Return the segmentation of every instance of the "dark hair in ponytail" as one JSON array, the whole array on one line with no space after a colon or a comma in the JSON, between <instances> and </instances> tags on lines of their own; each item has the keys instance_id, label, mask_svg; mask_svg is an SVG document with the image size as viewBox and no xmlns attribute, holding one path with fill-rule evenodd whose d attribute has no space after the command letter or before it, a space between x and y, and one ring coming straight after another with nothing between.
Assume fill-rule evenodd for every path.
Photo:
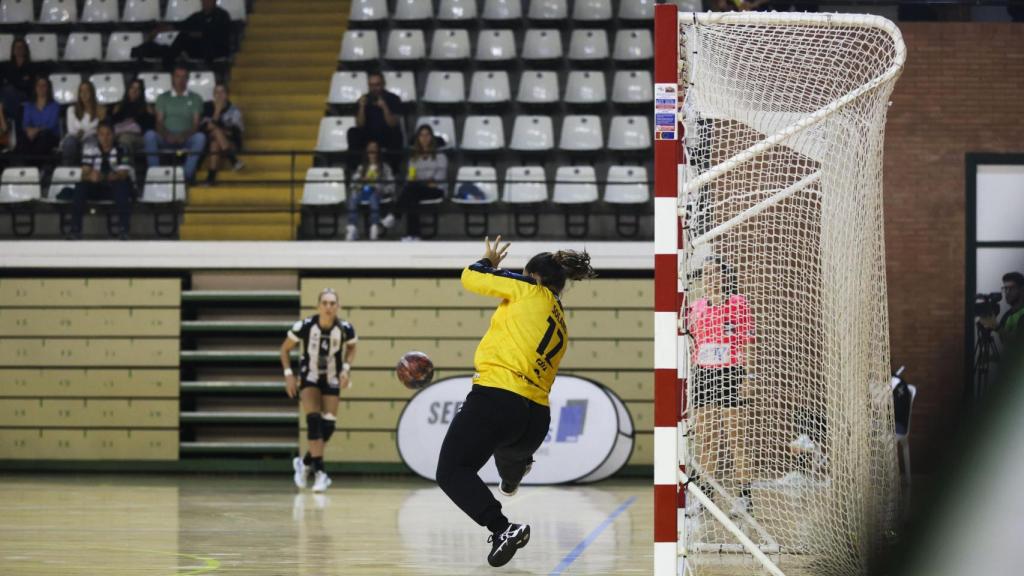
<instances>
[{"instance_id":1,"label":"dark hair in ponytail","mask_svg":"<svg viewBox=\"0 0 1024 576\"><path fill-rule=\"evenodd\" d=\"M588 253L569 250L563 250L554 253L544 252L538 254L531 258L524 270L526 274L535 273L540 276L540 283L557 294L561 294L567 279L576 281L593 278L597 276L590 264L590 257Z\"/></svg>"}]
</instances>

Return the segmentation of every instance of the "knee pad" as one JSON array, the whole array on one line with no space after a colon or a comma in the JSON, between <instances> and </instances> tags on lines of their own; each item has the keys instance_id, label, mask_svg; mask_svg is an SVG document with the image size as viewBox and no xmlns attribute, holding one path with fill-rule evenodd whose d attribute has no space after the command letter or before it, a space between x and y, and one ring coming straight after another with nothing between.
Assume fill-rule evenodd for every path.
<instances>
[{"instance_id":1,"label":"knee pad","mask_svg":"<svg viewBox=\"0 0 1024 576\"><path fill-rule=\"evenodd\" d=\"M324 413L322 416L321 428L322 432L322 438L325 443L329 441L335 430L336 426L336 416L329 413Z\"/></svg>"},{"instance_id":2,"label":"knee pad","mask_svg":"<svg viewBox=\"0 0 1024 576\"><path fill-rule=\"evenodd\" d=\"M307 427L307 437L309 441L322 440L322 418L320 413L311 413L306 415Z\"/></svg>"}]
</instances>

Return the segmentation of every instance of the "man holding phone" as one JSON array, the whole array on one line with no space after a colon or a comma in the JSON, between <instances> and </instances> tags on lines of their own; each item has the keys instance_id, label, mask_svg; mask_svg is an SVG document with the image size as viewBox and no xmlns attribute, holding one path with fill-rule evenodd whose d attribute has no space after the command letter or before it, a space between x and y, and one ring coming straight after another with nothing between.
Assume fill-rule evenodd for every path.
<instances>
[{"instance_id":1,"label":"man holding phone","mask_svg":"<svg viewBox=\"0 0 1024 576\"><path fill-rule=\"evenodd\" d=\"M371 71L368 75L368 92L359 99L355 126L348 131L349 151L356 156L362 156L368 141L377 141L385 151L399 151L404 148L402 140L401 120L404 113L402 101L397 95L386 90L385 80L381 71Z\"/></svg>"}]
</instances>

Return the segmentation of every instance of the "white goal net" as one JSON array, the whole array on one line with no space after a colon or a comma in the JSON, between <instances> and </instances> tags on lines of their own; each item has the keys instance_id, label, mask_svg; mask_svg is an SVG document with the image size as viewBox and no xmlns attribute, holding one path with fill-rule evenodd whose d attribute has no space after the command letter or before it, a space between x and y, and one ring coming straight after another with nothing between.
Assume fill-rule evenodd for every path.
<instances>
[{"instance_id":1,"label":"white goal net","mask_svg":"<svg viewBox=\"0 0 1024 576\"><path fill-rule=\"evenodd\" d=\"M879 17L827 14L680 14L679 58L687 159L678 198L685 236L680 276L687 303L681 314L687 379L681 463L692 480L680 542L688 574L867 574L870 562L894 524L898 490L891 397L882 206L882 160L884 127L889 97L903 65L904 46L895 25Z\"/></svg>"}]
</instances>

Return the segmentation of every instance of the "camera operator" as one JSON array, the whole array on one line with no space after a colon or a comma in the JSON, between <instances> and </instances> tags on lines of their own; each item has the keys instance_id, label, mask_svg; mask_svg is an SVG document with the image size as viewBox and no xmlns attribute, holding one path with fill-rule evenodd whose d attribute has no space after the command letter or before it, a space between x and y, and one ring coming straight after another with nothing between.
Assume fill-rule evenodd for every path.
<instances>
[{"instance_id":1,"label":"camera operator","mask_svg":"<svg viewBox=\"0 0 1024 576\"><path fill-rule=\"evenodd\" d=\"M401 120L404 113L402 101L397 95L386 90L385 79L380 71L371 71L368 75L368 93L358 99L358 109L356 117L356 126L350 129L347 134L350 153L357 157L362 157L368 142L375 141L387 152L400 152L403 148Z\"/></svg>"},{"instance_id":2,"label":"camera operator","mask_svg":"<svg viewBox=\"0 0 1024 576\"><path fill-rule=\"evenodd\" d=\"M1002 291L1010 308L997 322L998 306L998 295L994 295L989 299L996 305L990 307L990 313L980 316L978 323L986 329L995 331L999 335L1004 351L1019 350L1024 341L1024 276L1019 272L1009 272L1002 277Z\"/></svg>"}]
</instances>

